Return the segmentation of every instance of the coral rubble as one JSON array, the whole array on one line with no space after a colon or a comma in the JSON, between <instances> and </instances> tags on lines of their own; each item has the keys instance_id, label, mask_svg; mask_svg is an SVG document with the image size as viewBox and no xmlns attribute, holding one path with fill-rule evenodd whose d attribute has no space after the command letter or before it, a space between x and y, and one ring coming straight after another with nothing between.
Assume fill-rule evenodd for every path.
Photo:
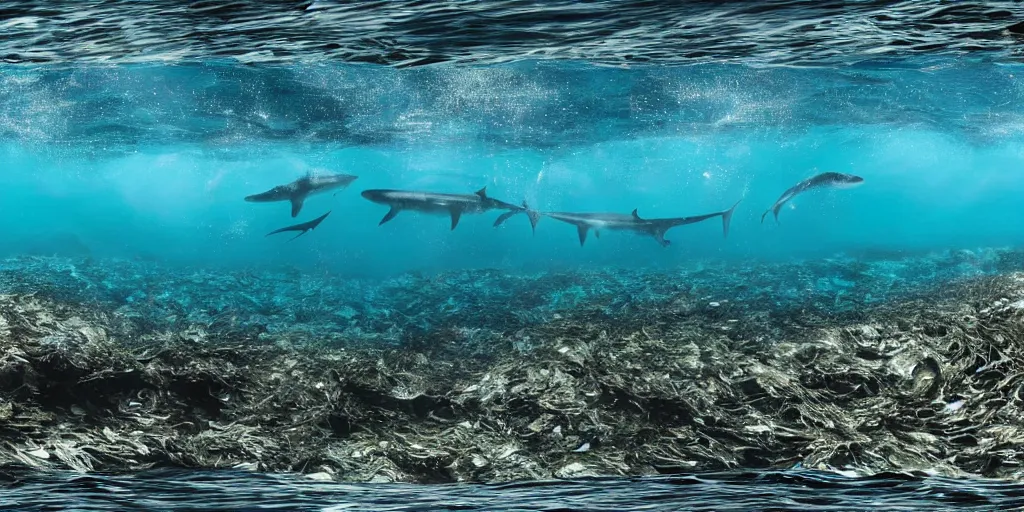
<instances>
[{"instance_id":1,"label":"coral rubble","mask_svg":"<svg viewBox=\"0 0 1024 512\"><path fill-rule=\"evenodd\" d=\"M162 465L300 472L349 481L482 481L793 466L860 471L914 470L1020 479L1024 476L1024 278L1021 254L1013 251L964 251L898 259L843 258L784 265L725 265L666 272L615 269L526 275L489 271L399 277L381 283L325 276L313 278L294 271L200 271L140 262L22 257L0 264L0 382L0 465L127 471Z\"/></svg>"}]
</instances>

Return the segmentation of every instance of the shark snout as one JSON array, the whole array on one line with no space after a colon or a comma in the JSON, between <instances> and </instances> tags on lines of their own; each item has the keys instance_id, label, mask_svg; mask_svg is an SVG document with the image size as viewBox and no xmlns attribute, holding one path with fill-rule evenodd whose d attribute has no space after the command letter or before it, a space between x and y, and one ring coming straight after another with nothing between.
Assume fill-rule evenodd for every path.
<instances>
[{"instance_id":1,"label":"shark snout","mask_svg":"<svg viewBox=\"0 0 1024 512\"><path fill-rule=\"evenodd\" d=\"M853 175L847 175L843 181L838 184L838 188L842 188L846 189L860 186L864 183L864 179L862 177Z\"/></svg>"},{"instance_id":2,"label":"shark snout","mask_svg":"<svg viewBox=\"0 0 1024 512\"><path fill-rule=\"evenodd\" d=\"M372 190L365 190L361 192L361 196L366 199L376 203L386 203L386 192L381 190Z\"/></svg>"}]
</instances>

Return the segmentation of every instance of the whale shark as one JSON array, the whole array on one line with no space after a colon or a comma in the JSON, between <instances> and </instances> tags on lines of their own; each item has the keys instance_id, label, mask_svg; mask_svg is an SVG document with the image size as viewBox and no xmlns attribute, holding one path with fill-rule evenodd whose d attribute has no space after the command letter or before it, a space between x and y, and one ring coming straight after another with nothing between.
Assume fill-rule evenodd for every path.
<instances>
[{"instance_id":1,"label":"whale shark","mask_svg":"<svg viewBox=\"0 0 1024 512\"><path fill-rule=\"evenodd\" d=\"M707 214L687 217L657 218L641 218L636 208L629 215L614 213L579 213L557 212L541 212L542 215L577 226L580 245L584 245L589 231L593 230L596 237L600 237L601 230L630 231L653 237L663 247L669 246L672 242L664 238L667 231L672 228L679 226L696 223L716 217L722 217L724 236L728 236L730 221L739 200L728 210Z\"/></svg>"},{"instance_id":2,"label":"whale shark","mask_svg":"<svg viewBox=\"0 0 1024 512\"><path fill-rule=\"evenodd\" d=\"M246 196L244 201L251 202L264 202L291 201L291 217L296 217L302 209L304 202L310 195L322 193L332 190L343 189L356 180L357 176L345 174L318 174L310 173L288 184L280 185L262 193Z\"/></svg>"},{"instance_id":3,"label":"whale shark","mask_svg":"<svg viewBox=\"0 0 1024 512\"><path fill-rule=\"evenodd\" d=\"M847 188L861 184L864 181L862 177L835 172L825 172L802 181L785 191L777 200L772 207L765 211L761 218L761 223L763 223L766 216L769 212L773 213L776 222L778 222L778 214L783 205L797 195L805 191L816 188L832 187L833 188Z\"/></svg>"},{"instance_id":4,"label":"whale shark","mask_svg":"<svg viewBox=\"0 0 1024 512\"><path fill-rule=\"evenodd\" d=\"M456 228L463 214L474 214L496 209L511 210L494 221L494 226L499 226L512 215L525 212L530 219L531 227L535 229L538 218L537 212L529 209L524 202L523 206L519 206L489 197L485 187L472 194L449 194L415 191L407 191L387 189L376 189L364 190L361 195L372 202L389 206L389 210L380 221L379 226L393 219L401 211L408 210L431 214L448 214L451 219L451 231Z\"/></svg>"},{"instance_id":5,"label":"whale shark","mask_svg":"<svg viewBox=\"0 0 1024 512\"><path fill-rule=\"evenodd\" d=\"M273 231L264 236L269 236L275 234L290 231L300 231L299 234L288 240L291 241L303 235L308 231L315 229L332 211L328 211L328 212L313 220L282 228Z\"/></svg>"}]
</instances>

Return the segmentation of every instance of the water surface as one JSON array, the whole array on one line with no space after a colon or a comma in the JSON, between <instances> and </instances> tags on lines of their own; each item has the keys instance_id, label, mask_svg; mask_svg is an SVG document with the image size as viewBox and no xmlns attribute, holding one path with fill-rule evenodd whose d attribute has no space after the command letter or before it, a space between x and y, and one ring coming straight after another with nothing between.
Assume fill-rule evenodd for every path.
<instances>
[{"instance_id":1,"label":"water surface","mask_svg":"<svg viewBox=\"0 0 1024 512\"><path fill-rule=\"evenodd\" d=\"M0 490L0 502L17 510L67 510L106 512L114 510L219 511L235 510L382 511L485 511L669 511L735 511L768 510L817 511L882 510L892 511L929 510L1007 510L1024 506L1024 486L990 481L964 481L897 473L855 478L823 473L795 470L786 472L738 472L636 479L598 479L574 481L545 481L487 485L326 484L287 477L229 472L198 472L160 471L128 476L102 476L54 475L28 478L9 490Z\"/></svg>"}]
</instances>

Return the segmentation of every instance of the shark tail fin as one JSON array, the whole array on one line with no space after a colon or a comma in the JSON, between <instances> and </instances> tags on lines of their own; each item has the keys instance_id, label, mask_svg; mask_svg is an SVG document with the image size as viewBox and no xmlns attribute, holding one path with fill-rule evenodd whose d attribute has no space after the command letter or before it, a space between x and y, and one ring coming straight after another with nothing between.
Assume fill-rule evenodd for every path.
<instances>
[{"instance_id":1,"label":"shark tail fin","mask_svg":"<svg viewBox=\"0 0 1024 512\"><path fill-rule=\"evenodd\" d=\"M778 204L780 205L775 205L768 209L763 213L761 215L761 223L764 224L765 222L765 217L767 217L769 212L771 212L772 216L775 217L775 222L778 223L778 212L782 209L782 205Z\"/></svg>"},{"instance_id":2,"label":"shark tail fin","mask_svg":"<svg viewBox=\"0 0 1024 512\"><path fill-rule=\"evenodd\" d=\"M331 209L324 214L311 222L309 229L315 229L326 217L330 215L331 211Z\"/></svg>"},{"instance_id":3,"label":"shark tail fin","mask_svg":"<svg viewBox=\"0 0 1024 512\"><path fill-rule=\"evenodd\" d=\"M771 212L772 216L775 217L775 222L778 223L778 212L782 209L782 205L776 205L766 210L761 215L761 223L764 224L765 222L765 217L767 217L769 212Z\"/></svg>"},{"instance_id":4,"label":"shark tail fin","mask_svg":"<svg viewBox=\"0 0 1024 512\"><path fill-rule=\"evenodd\" d=\"M524 199L522 206L525 211L531 225L531 227L534 233L537 225L540 219L540 213L536 210L531 209L528 204Z\"/></svg>"},{"instance_id":5,"label":"shark tail fin","mask_svg":"<svg viewBox=\"0 0 1024 512\"><path fill-rule=\"evenodd\" d=\"M499 226L505 222L509 218L520 213L524 213L525 212L530 222L532 231L535 233L535 229L540 217L540 213L535 210L530 209L525 201L524 201L521 208L520 208L506 212L499 216L495 221L493 225L495 227Z\"/></svg>"},{"instance_id":6,"label":"shark tail fin","mask_svg":"<svg viewBox=\"0 0 1024 512\"><path fill-rule=\"evenodd\" d=\"M727 210L722 213L723 229L723 236L728 237L731 219L735 209L742 200L742 199L734 204L731 208Z\"/></svg>"}]
</instances>

